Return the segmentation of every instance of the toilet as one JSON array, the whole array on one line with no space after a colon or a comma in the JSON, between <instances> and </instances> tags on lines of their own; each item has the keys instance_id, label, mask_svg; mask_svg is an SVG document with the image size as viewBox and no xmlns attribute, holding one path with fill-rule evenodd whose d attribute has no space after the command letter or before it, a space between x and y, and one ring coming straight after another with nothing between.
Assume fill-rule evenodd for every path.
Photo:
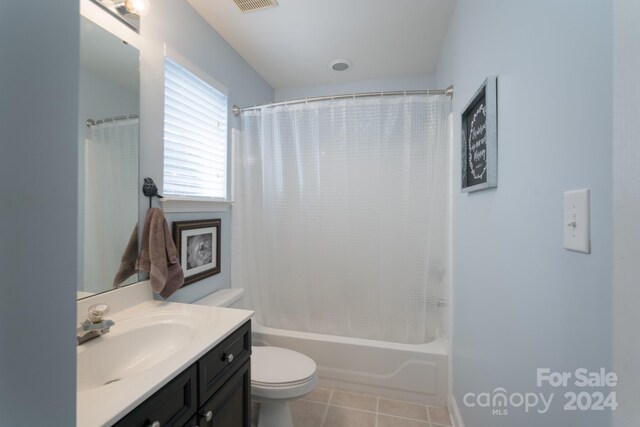
<instances>
[{"instance_id":1,"label":"toilet","mask_svg":"<svg viewBox=\"0 0 640 427\"><path fill-rule=\"evenodd\" d=\"M252 346L251 365L251 387L252 401L260 403L258 418L258 427L293 427L289 404L291 400L299 399L314 390L317 380L316 363L306 355L288 349L268 346ZM221 290L194 302L193 304L234 308L244 308L243 301L244 289L233 288Z\"/></svg>"}]
</instances>

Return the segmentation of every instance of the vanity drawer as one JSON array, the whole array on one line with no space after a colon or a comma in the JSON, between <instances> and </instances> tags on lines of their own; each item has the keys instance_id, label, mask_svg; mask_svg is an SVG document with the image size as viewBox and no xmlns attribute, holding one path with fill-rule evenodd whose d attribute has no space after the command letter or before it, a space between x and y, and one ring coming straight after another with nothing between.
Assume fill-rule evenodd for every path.
<instances>
[{"instance_id":1,"label":"vanity drawer","mask_svg":"<svg viewBox=\"0 0 640 427\"><path fill-rule=\"evenodd\" d=\"M194 364L147 400L114 425L118 427L146 427L151 426L157 421L161 427L176 426L185 426L197 411L197 368Z\"/></svg>"},{"instance_id":2,"label":"vanity drawer","mask_svg":"<svg viewBox=\"0 0 640 427\"><path fill-rule=\"evenodd\" d=\"M242 326L199 360L198 364L199 388L199 394L198 403L201 405L211 398L216 391L225 384L238 368L249 359L251 352L251 325L249 320Z\"/></svg>"},{"instance_id":3,"label":"vanity drawer","mask_svg":"<svg viewBox=\"0 0 640 427\"><path fill-rule=\"evenodd\" d=\"M198 427L248 427L252 424L250 418L251 412L251 407L250 390L251 386L250 371L250 360L241 365L231 377L218 392L201 407L198 413Z\"/></svg>"}]
</instances>

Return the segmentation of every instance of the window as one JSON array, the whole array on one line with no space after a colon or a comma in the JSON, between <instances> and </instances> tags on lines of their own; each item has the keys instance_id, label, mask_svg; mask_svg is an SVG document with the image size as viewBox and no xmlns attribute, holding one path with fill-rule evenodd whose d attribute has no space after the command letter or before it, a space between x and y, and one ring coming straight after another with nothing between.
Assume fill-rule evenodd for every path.
<instances>
[{"instance_id":1,"label":"window","mask_svg":"<svg viewBox=\"0 0 640 427\"><path fill-rule=\"evenodd\" d=\"M171 196L213 198L211 199L227 200L227 95L218 90L169 58L165 58L165 106L164 129L164 194Z\"/></svg>"}]
</instances>

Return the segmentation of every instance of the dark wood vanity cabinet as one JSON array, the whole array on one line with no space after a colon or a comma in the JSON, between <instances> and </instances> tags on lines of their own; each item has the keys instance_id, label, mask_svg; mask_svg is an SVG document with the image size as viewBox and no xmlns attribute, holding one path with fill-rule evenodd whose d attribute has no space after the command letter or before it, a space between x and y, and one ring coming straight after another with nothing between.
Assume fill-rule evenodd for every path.
<instances>
[{"instance_id":1,"label":"dark wood vanity cabinet","mask_svg":"<svg viewBox=\"0 0 640 427\"><path fill-rule=\"evenodd\" d=\"M181 426L187 423L197 409L197 367L193 365L177 377L115 424L116 427L136 427Z\"/></svg>"},{"instance_id":2,"label":"dark wood vanity cabinet","mask_svg":"<svg viewBox=\"0 0 640 427\"><path fill-rule=\"evenodd\" d=\"M251 387L250 374L251 332L250 323L247 322L197 362L199 383L198 390L200 408L199 412L198 427L250 427L250 397Z\"/></svg>"},{"instance_id":3,"label":"dark wood vanity cabinet","mask_svg":"<svg viewBox=\"0 0 640 427\"><path fill-rule=\"evenodd\" d=\"M251 385L250 380L250 362L246 361L221 388L199 409L198 420L197 427L249 427L251 424L250 416L251 410L250 389Z\"/></svg>"},{"instance_id":4,"label":"dark wood vanity cabinet","mask_svg":"<svg viewBox=\"0 0 640 427\"><path fill-rule=\"evenodd\" d=\"M250 321L248 321L160 390L114 425L118 427L250 427L251 401L250 397L251 389L250 371L251 333Z\"/></svg>"}]
</instances>

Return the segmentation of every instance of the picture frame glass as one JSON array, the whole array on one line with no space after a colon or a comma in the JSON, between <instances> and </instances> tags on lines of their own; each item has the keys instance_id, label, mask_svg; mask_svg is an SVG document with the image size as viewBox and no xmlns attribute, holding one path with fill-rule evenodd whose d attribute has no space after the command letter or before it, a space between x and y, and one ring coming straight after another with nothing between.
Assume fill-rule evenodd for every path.
<instances>
[{"instance_id":1,"label":"picture frame glass","mask_svg":"<svg viewBox=\"0 0 640 427\"><path fill-rule=\"evenodd\" d=\"M181 254L182 266L186 277L203 272L216 267L217 254L216 253L217 227L208 227L208 228L184 230L181 237Z\"/></svg>"},{"instance_id":2,"label":"picture frame glass","mask_svg":"<svg viewBox=\"0 0 640 427\"><path fill-rule=\"evenodd\" d=\"M487 110L484 90L480 97L468 110L466 133L465 137L467 154L465 163L467 180L466 187L470 187L487 182L487 128L486 124L487 114Z\"/></svg>"}]
</instances>

